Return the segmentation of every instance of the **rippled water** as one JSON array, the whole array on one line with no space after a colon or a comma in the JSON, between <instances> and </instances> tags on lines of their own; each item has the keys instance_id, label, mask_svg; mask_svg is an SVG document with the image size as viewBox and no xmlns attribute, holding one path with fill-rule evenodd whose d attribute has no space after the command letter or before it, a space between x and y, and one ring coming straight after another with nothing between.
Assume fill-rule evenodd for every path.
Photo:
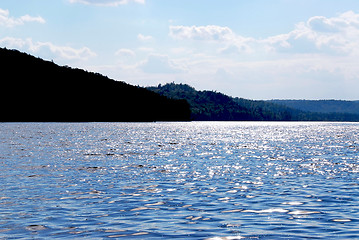
<instances>
[{"instance_id":1,"label":"rippled water","mask_svg":"<svg viewBox=\"0 0 359 240\"><path fill-rule=\"evenodd\" d=\"M0 123L0 239L48 239L54 238L87 239L119 238L128 239L239 239L243 238L272 239L340 239L359 238L359 124L352 123L216 122L191 122L187 123Z\"/></svg>"}]
</instances>

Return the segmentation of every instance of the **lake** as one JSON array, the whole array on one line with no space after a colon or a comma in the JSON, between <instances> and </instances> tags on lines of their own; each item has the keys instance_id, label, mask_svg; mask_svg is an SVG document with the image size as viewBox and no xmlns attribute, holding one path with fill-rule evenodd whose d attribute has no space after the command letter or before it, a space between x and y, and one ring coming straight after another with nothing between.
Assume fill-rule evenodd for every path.
<instances>
[{"instance_id":1,"label":"lake","mask_svg":"<svg viewBox=\"0 0 359 240\"><path fill-rule=\"evenodd\" d=\"M359 239L359 123L277 122L199 122L165 123L0 123L0 239L192 239L334 239Z\"/></svg>"}]
</instances>

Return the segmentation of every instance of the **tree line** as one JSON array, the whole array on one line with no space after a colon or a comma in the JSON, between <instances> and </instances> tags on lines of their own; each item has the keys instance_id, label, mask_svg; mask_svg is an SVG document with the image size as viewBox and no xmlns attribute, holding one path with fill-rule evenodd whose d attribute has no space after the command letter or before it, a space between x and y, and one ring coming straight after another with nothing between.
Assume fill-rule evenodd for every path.
<instances>
[{"instance_id":1,"label":"tree line","mask_svg":"<svg viewBox=\"0 0 359 240\"><path fill-rule=\"evenodd\" d=\"M148 87L148 89L164 96L174 99L185 99L189 103L191 110L191 119L197 121L359 121L359 114L340 112L313 112L305 111L287 106L276 102L266 101L258 101L240 98L234 98L218 92L212 91L198 91L189 85L183 84L167 83L169 84Z\"/></svg>"}]
</instances>

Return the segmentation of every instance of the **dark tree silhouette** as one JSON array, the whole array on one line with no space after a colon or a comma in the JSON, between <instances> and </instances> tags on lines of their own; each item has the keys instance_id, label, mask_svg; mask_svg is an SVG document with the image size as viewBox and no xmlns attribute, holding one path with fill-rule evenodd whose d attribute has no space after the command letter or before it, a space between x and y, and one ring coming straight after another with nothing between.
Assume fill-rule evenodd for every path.
<instances>
[{"instance_id":1,"label":"dark tree silhouette","mask_svg":"<svg viewBox=\"0 0 359 240\"><path fill-rule=\"evenodd\" d=\"M137 87L118 81L112 80L107 77L97 73L88 72L80 69L74 69L67 66L59 66L52 62L43 60L15 50L0 48L1 84L1 103L2 107L0 121L186 121L190 119L190 111L188 103L184 100L176 100L165 97L143 88Z\"/></svg>"}]
</instances>

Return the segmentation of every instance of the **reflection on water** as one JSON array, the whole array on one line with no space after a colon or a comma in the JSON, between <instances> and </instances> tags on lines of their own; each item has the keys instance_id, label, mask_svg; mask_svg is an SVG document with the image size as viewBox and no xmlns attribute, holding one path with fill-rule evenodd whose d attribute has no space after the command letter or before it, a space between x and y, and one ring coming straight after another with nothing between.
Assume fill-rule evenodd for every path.
<instances>
[{"instance_id":1,"label":"reflection on water","mask_svg":"<svg viewBox=\"0 0 359 240\"><path fill-rule=\"evenodd\" d=\"M333 238L344 239L359 237L359 154L359 123L342 123L195 122L187 123L0 123L0 238L8 239L29 238L103 238L166 239L172 238L185 239L240 239L251 238L268 239Z\"/></svg>"}]
</instances>

